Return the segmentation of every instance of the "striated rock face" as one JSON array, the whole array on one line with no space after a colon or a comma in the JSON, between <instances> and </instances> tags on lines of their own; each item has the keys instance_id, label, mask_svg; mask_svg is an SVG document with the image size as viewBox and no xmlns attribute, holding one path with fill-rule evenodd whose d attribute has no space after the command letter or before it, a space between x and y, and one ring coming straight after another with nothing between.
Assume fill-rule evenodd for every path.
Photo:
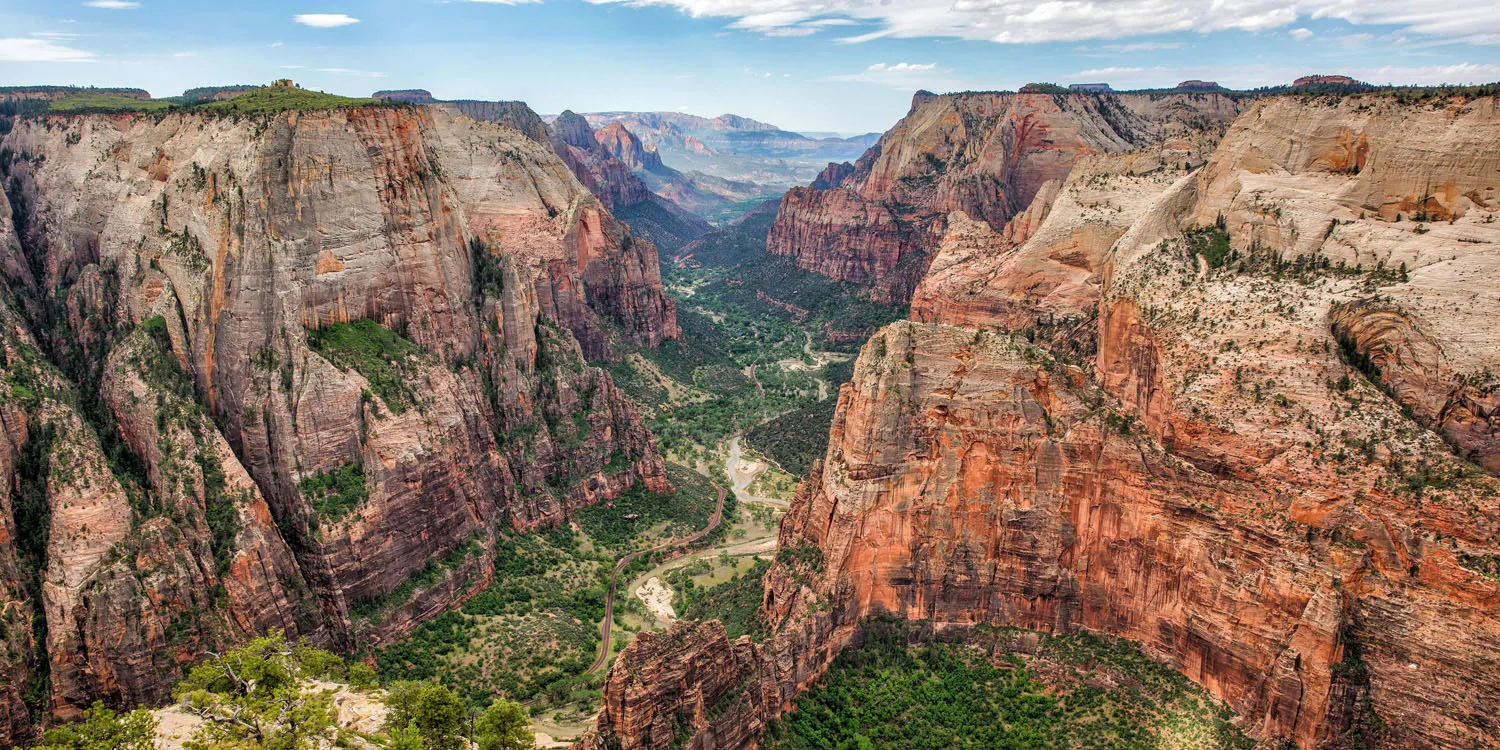
<instances>
[{"instance_id":1,"label":"striated rock face","mask_svg":"<svg viewBox=\"0 0 1500 750\"><path fill-rule=\"evenodd\" d=\"M501 101L457 100L443 103L439 106L482 122L494 122L510 126L536 141L548 144L550 136L546 123L523 101Z\"/></svg>"},{"instance_id":2,"label":"striated rock face","mask_svg":"<svg viewBox=\"0 0 1500 750\"><path fill-rule=\"evenodd\" d=\"M836 163L830 162L811 184L810 187L815 190L828 190L842 185L856 170L854 164L847 162Z\"/></svg>"},{"instance_id":3,"label":"striated rock face","mask_svg":"<svg viewBox=\"0 0 1500 750\"><path fill-rule=\"evenodd\" d=\"M665 168L658 153L652 149L647 149L636 136L617 121L607 125L594 132L593 136L604 149L634 170L660 171Z\"/></svg>"},{"instance_id":4,"label":"striated rock face","mask_svg":"<svg viewBox=\"0 0 1500 750\"><path fill-rule=\"evenodd\" d=\"M923 92L914 97L911 111L859 160L851 174L841 175L836 167L812 187L789 190L768 239L769 251L794 257L801 268L846 281L869 285L876 300L905 303L924 273L931 254L945 233L948 214L959 210L997 230L1030 204L1046 183L1065 179L1076 160L1091 154L1115 153L1216 129L1239 113L1239 102L1220 96L1074 95L977 93L936 96ZM1177 149L1167 163L1174 166L1203 158L1188 149Z\"/></svg>"},{"instance_id":5,"label":"striated rock face","mask_svg":"<svg viewBox=\"0 0 1500 750\"><path fill-rule=\"evenodd\" d=\"M395 107L283 114L254 122L190 115L17 119L4 140L6 201L0 201L0 270L7 288L0 323L6 391L0 402L0 619L0 745L16 741L52 717L70 717L96 698L117 706L162 700L177 675L206 651L271 628L336 646L382 642L480 589L492 576L491 541L497 532L560 523L570 510L643 484L666 490L663 462L629 400L586 357L609 357L619 336L648 346L678 335L672 304L662 293L654 246L633 237L546 146L514 130L433 108ZM376 355L394 370L379 370L335 344L341 337L398 347ZM440 574L412 590L402 585L436 560ZM333 480L354 484L342 501L317 488Z\"/></svg>"},{"instance_id":6,"label":"striated rock face","mask_svg":"<svg viewBox=\"0 0 1500 750\"><path fill-rule=\"evenodd\" d=\"M845 646L857 640L859 618L879 613L959 628L981 623L1063 632L1083 628L1125 636L1225 700L1250 735L1304 747L1480 747L1500 733L1500 586L1484 561L1500 557L1500 481L1485 470L1494 450L1490 380L1500 355L1492 290L1500 280L1500 182L1492 148L1500 118L1494 99L1455 100L1418 108L1377 96L1338 100L1269 99L1256 104L1231 126L1207 166L1185 177L1134 174L1131 155L1084 160L1019 227L1014 218L1002 232L957 212L913 307L915 321L893 324L868 341L840 398L825 462L804 484L782 522L779 558L767 575L763 611L774 632L738 670L759 685L743 705L690 722L691 688L658 693L615 676L643 673L684 653L661 644L625 652L611 674L599 734L624 746L664 748L654 735L632 734L616 690L682 717L689 743L767 722ZM677 637L684 645L712 638L712 624ZM1429 224L1407 219L1415 208L1444 220Z\"/></svg>"},{"instance_id":7,"label":"striated rock face","mask_svg":"<svg viewBox=\"0 0 1500 750\"><path fill-rule=\"evenodd\" d=\"M407 89L405 90L379 90L371 94L371 98L386 100L400 101L419 104L431 104L437 101L430 92L424 89Z\"/></svg>"}]
</instances>

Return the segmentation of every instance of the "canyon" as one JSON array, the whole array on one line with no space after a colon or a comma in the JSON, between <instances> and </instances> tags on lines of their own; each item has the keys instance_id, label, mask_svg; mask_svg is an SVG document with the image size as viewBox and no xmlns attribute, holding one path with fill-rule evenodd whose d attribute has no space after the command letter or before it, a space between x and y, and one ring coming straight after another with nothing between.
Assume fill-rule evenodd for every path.
<instances>
[{"instance_id":1,"label":"canyon","mask_svg":"<svg viewBox=\"0 0 1500 750\"><path fill-rule=\"evenodd\" d=\"M783 199L768 249L890 300L911 299L911 316L872 335L839 397L827 448L781 522L777 559L765 577L761 612L768 634L731 640L718 622L678 623L665 633L639 635L611 668L597 725L578 748L753 748L842 650L858 647L868 618L916 621L952 639L984 625L1125 636L1223 701L1252 738L1302 747L1482 747L1494 744L1500 680L1500 483L1495 477L1497 276L1500 110L1494 97L1457 94L1413 101L1391 95L1305 96L971 94L916 97L911 114L851 169L837 167Z\"/></svg>"},{"instance_id":2,"label":"canyon","mask_svg":"<svg viewBox=\"0 0 1500 750\"><path fill-rule=\"evenodd\" d=\"M673 303L662 291L655 246L631 232L548 145L518 129L469 118L448 107L393 104L231 116L201 113L8 116L0 151L6 198L0 205L4 385L0 462L0 746L21 742L44 723L75 718L93 700L124 706L164 702L175 679L206 653L269 630L341 649L388 642L482 589L493 576L495 539L561 523L576 509L639 487L670 490L661 455L634 406L594 362L680 337Z\"/></svg>"},{"instance_id":3,"label":"canyon","mask_svg":"<svg viewBox=\"0 0 1500 750\"><path fill-rule=\"evenodd\" d=\"M203 658L268 631L351 655L384 680L439 680L475 706L497 695L529 702L532 730L588 750L784 747L784 730L848 659L877 644L960 644L1006 674L1068 669L1080 690L1137 690L1139 674L1097 662L1044 659L1042 642L1120 644L1182 685L1245 744L1307 748L1494 746L1500 697L1500 309L1500 102L1484 91L1383 91L1313 76L1302 93L1231 92L1209 84L1152 92L918 92L906 116L876 142L806 137L745 118L630 112L540 116L521 101L441 101L416 88L354 100L277 85L194 89L193 103L150 111L45 114L62 89L25 89L0 125L0 185L0 747L20 745L99 700L112 708L168 704L174 683ZM759 186L663 163L688 151L751 172L781 158L807 184L715 228L701 217ZM212 106L310 94L322 103L259 111ZM650 611L613 579L649 584ZM667 573L660 551L681 547L683 569Z\"/></svg>"}]
</instances>

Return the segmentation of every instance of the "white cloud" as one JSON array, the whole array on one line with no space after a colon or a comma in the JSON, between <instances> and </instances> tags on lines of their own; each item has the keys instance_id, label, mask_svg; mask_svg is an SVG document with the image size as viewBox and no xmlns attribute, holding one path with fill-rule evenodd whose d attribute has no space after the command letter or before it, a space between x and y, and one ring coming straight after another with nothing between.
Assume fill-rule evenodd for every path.
<instances>
[{"instance_id":1,"label":"white cloud","mask_svg":"<svg viewBox=\"0 0 1500 750\"><path fill-rule=\"evenodd\" d=\"M1176 42L1146 42L1142 43L1103 45L1099 49L1109 52L1125 54L1154 51L1174 50L1184 48L1186 43Z\"/></svg>"},{"instance_id":2,"label":"white cloud","mask_svg":"<svg viewBox=\"0 0 1500 750\"><path fill-rule=\"evenodd\" d=\"M487 4L515 5L537 3L543 0L462 0L465 2L469 2Z\"/></svg>"},{"instance_id":3,"label":"white cloud","mask_svg":"<svg viewBox=\"0 0 1500 750\"><path fill-rule=\"evenodd\" d=\"M1290 36L1297 41L1306 41L1314 36L1314 32L1306 28L1296 28L1289 32Z\"/></svg>"},{"instance_id":4,"label":"white cloud","mask_svg":"<svg viewBox=\"0 0 1500 750\"><path fill-rule=\"evenodd\" d=\"M283 46L284 42L277 41L266 45L271 48L278 48Z\"/></svg>"},{"instance_id":5,"label":"white cloud","mask_svg":"<svg viewBox=\"0 0 1500 750\"><path fill-rule=\"evenodd\" d=\"M775 27L767 29L762 32L765 36L772 37L798 37L809 36L817 33L817 28L804 25L796 25L798 26Z\"/></svg>"},{"instance_id":6,"label":"white cloud","mask_svg":"<svg viewBox=\"0 0 1500 750\"><path fill-rule=\"evenodd\" d=\"M1089 69L1072 73L1069 77L1069 81L1087 79L1106 79L1112 77L1128 76L1132 77L1149 69L1142 67L1130 67L1112 66L1110 67ZM1152 70L1162 70L1162 68L1156 68Z\"/></svg>"},{"instance_id":7,"label":"white cloud","mask_svg":"<svg viewBox=\"0 0 1500 750\"><path fill-rule=\"evenodd\" d=\"M195 57L197 53L189 51L184 51L180 52L177 52L172 55L175 58L186 58Z\"/></svg>"},{"instance_id":8,"label":"white cloud","mask_svg":"<svg viewBox=\"0 0 1500 750\"><path fill-rule=\"evenodd\" d=\"M858 23L850 18L834 17L815 18L805 17L796 12L780 11L772 11L764 13L756 13L735 21L730 27L754 31L769 37L797 37L810 36L828 28L853 25ZM611 2L616 0L589 0L596 3Z\"/></svg>"},{"instance_id":9,"label":"white cloud","mask_svg":"<svg viewBox=\"0 0 1500 750\"><path fill-rule=\"evenodd\" d=\"M903 90L909 90L925 88L940 89L951 89L958 86L958 82L951 78L950 71L941 68L935 63L917 63L899 62L894 64L874 63L858 73L832 76L830 80L845 82L855 82L880 84Z\"/></svg>"},{"instance_id":10,"label":"white cloud","mask_svg":"<svg viewBox=\"0 0 1500 750\"><path fill-rule=\"evenodd\" d=\"M1242 0L1232 3L1203 0L884 0L588 0L597 4L611 3L673 7L696 17L731 18L733 27L765 34L780 34L818 20L843 20L877 25L878 29L843 41L859 42L881 37L951 37L1007 43L1020 43L1116 39L1180 32L1209 32L1230 29L1258 31L1289 27L1301 19L1338 19L1354 24L1390 25L1417 35L1461 40L1476 44L1500 44L1500 17L1487 2L1414 3L1409 0Z\"/></svg>"},{"instance_id":11,"label":"white cloud","mask_svg":"<svg viewBox=\"0 0 1500 750\"><path fill-rule=\"evenodd\" d=\"M359 23L359 19L343 14L311 13L313 14L300 14L293 17L294 22L316 28L330 28Z\"/></svg>"},{"instance_id":12,"label":"white cloud","mask_svg":"<svg viewBox=\"0 0 1500 750\"><path fill-rule=\"evenodd\" d=\"M1343 72L1360 80L1376 84L1417 85L1464 84L1475 84L1492 82L1500 80L1500 63L1470 63L1466 62L1452 65L1436 65L1415 67L1387 66L1376 68L1355 68Z\"/></svg>"},{"instance_id":13,"label":"white cloud","mask_svg":"<svg viewBox=\"0 0 1500 750\"><path fill-rule=\"evenodd\" d=\"M102 9L117 10L126 10L139 8L141 3L127 0L89 0L83 4L89 7Z\"/></svg>"},{"instance_id":14,"label":"white cloud","mask_svg":"<svg viewBox=\"0 0 1500 750\"><path fill-rule=\"evenodd\" d=\"M66 46L42 39L28 38L0 38L0 61L7 62L89 62L96 59L95 53Z\"/></svg>"},{"instance_id":15,"label":"white cloud","mask_svg":"<svg viewBox=\"0 0 1500 750\"><path fill-rule=\"evenodd\" d=\"M317 68L316 71L332 74L366 78L382 78L386 77L386 73L382 72L368 71L338 67L331 67L329 68Z\"/></svg>"}]
</instances>

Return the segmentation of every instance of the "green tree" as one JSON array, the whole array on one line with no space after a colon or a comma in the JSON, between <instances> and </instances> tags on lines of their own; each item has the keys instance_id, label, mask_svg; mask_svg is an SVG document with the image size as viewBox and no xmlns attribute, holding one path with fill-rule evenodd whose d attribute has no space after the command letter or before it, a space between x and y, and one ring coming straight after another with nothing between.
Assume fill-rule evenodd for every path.
<instances>
[{"instance_id":1,"label":"green tree","mask_svg":"<svg viewBox=\"0 0 1500 750\"><path fill-rule=\"evenodd\" d=\"M443 684L402 682L390 685L386 702L387 710L386 728L391 734L415 727L426 750L461 750L465 745L464 731L467 715L465 706L459 697Z\"/></svg>"},{"instance_id":2,"label":"green tree","mask_svg":"<svg viewBox=\"0 0 1500 750\"><path fill-rule=\"evenodd\" d=\"M82 721L50 729L44 732L39 750L152 750L154 746L154 737L158 722L151 712L140 709L121 715L95 701L92 707L86 710Z\"/></svg>"},{"instance_id":3,"label":"green tree","mask_svg":"<svg viewBox=\"0 0 1500 750\"><path fill-rule=\"evenodd\" d=\"M409 724L405 727L388 731L389 739L386 750L424 750L424 744L419 731L413 724Z\"/></svg>"},{"instance_id":4,"label":"green tree","mask_svg":"<svg viewBox=\"0 0 1500 750\"><path fill-rule=\"evenodd\" d=\"M522 706L515 702L503 699L496 699L478 719L475 726L475 740L478 750L528 750L534 747L534 737L529 730L529 722Z\"/></svg>"},{"instance_id":5,"label":"green tree","mask_svg":"<svg viewBox=\"0 0 1500 750\"><path fill-rule=\"evenodd\" d=\"M195 667L174 692L183 708L206 721L185 745L190 750L209 750L213 748L256 748L264 750L297 750L332 742L337 732L330 693L305 691L302 681L309 676L282 635L274 634L252 640L241 647L222 654L212 654L209 660Z\"/></svg>"}]
</instances>

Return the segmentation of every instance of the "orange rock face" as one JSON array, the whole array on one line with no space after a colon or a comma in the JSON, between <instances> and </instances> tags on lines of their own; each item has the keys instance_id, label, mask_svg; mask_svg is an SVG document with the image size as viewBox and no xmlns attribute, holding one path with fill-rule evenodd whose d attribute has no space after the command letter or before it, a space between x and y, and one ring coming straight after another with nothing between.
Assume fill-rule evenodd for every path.
<instances>
[{"instance_id":1,"label":"orange rock face","mask_svg":"<svg viewBox=\"0 0 1500 750\"><path fill-rule=\"evenodd\" d=\"M860 159L851 174L839 174L839 180L821 179L816 187L793 189L786 194L767 241L770 252L794 257L799 267L838 279L868 285L877 300L905 303L945 233L947 216L956 210L997 230L1030 205L1048 182L1062 182L1078 159L1091 154L1117 153L1164 140L1165 134L1196 132L1228 121L1239 111L1238 103L1216 95L1182 95L1158 99L1132 95L1116 96L970 93L940 96L918 94L909 113Z\"/></svg>"},{"instance_id":2,"label":"orange rock face","mask_svg":"<svg viewBox=\"0 0 1500 750\"><path fill-rule=\"evenodd\" d=\"M744 707L697 718L681 709L684 688L665 694L616 678L682 656L669 646L626 649L610 678L599 734L624 746L662 748L659 736L634 734L619 709L632 700L658 701L654 712L680 717L689 744L769 721L857 635L860 618L877 613L959 628L981 623L1063 632L1084 628L1125 636L1223 699L1255 738L1305 747L1480 747L1500 736L1500 585L1484 561L1500 557L1500 482L1492 474L1491 401L1500 340L1480 319L1495 315L1500 204L1493 149L1500 113L1490 98L1413 108L1379 97L1335 101L1259 101L1228 130L1208 164L1190 175L1154 176L1125 168L1133 155L1083 161L1021 228L999 230L956 212L913 306L913 321L891 325L868 341L840 398L825 460L800 489L782 524L778 560L767 575L763 610L774 634L731 666L749 682ZM1425 205L1453 222L1395 221L1392 205ZM1362 143L1365 167L1356 172L1321 154ZM1194 240L1217 231L1229 248L1221 254ZM701 624L683 643L712 634ZM1417 186L1418 173L1446 189Z\"/></svg>"},{"instance_id":3,"label":"orange rock face","mask_svg":"<svg viewBox=\"0 0 1500 750\"><path fill-rule=\"evenodd\" d=\"M5 388L0 447L0 746L21 740L47 720L70 717L97 698L116 706L164 700L176 676L205 652L271 628L337 647L385 641L483 588L494 571L488 550L495 534L562 522L568 512L635 486L667 487L662 460L629 400L586 357L610 357L619 336L650 346L678 334L673 306L662 293L655 248L635 238L547 147L511 128L469 119L442 107L287 113L260 125L195 115L18 119L4 140L6 152L39 155L0 164L10 191L0 208L0 268L7 291L0 313ZM367 319L405 336L415 347L394 384L381 384L309 344L312 330ZM338 471L355 471L364 492L352 508L331 507L305 481ZM439 580L395 601L387 597L435 559L447 560Z\"/></svg>"}]
</instances>

